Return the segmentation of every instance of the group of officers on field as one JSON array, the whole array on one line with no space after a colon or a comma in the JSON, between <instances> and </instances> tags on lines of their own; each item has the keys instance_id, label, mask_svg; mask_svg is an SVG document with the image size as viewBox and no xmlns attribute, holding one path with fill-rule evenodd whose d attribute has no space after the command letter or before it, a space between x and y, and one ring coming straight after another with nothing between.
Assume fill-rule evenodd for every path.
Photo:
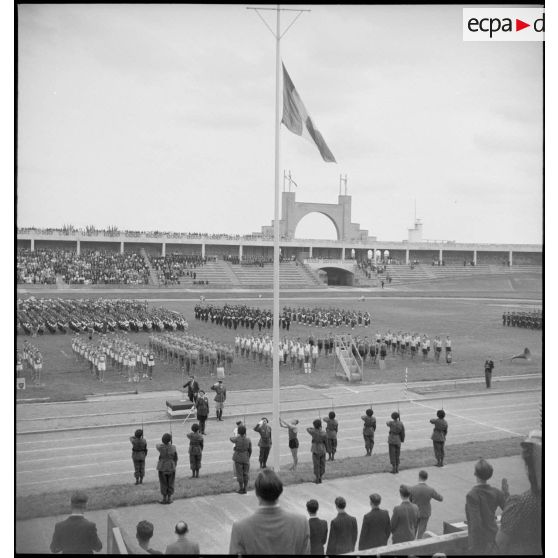
<instances>
[{"instance_id":1,"label":"group of officers on field","mask_svg":"<svg viewBox=\"0 0 558 558\"><path fill-rule=\"evenodd\" d=\"M306 432L310 435L313 470L316 484L321 484L326 468L326 461L334 461L337 450L337 440L339 429L339 422L334 411L330 411L326 417L314 419L311 427L306 428ZM186 434L189 441L189 459L193 478L198 478L202 460L205 430L205 424L209 410L209 402L205 392L201 390L195 377L191 376L189 380L183 387L188 388L188 395L196 410L198 422L191 425L191 432ZM235 477L239 485L238 493L246 494L249 477L252 443L247 434L246 425L238 419L230 440L233 445L233 457ZM166 433L156 448L160 453L157 465L161 492L163 496L163 504L171 503L174 490L175 475L178 455L170 434ZM394 411L387 422L389 458L393 474L399 473L401 444L405 442L405 428L398 411ZM449 426L445 418L445 411L441 408L429 422L433 425L432 439L436 466L443 467L445 455L445 444ZM143 430L138 429L130 439L132 446L132 455L136 484L142 484L145 473L145 458L147 454L147 443L143 436ZM252 429L259 435L259 469L266 468L272 442L272 430L267 418L263 417ZM372 455L377 424L371 405L361 417L363 424L363 436L366 456ZM288 429L288 443L293 459L291 470L296 470L298 463L298 454L299 442L298 437L299 421L295 419L289 422L280 418L280 426ZM217 420L222 420L223 407L226 396L226 389L221 380L210 387L215 393L215 407Z\"/></svg>"},{"instance_id":2,"label":"group of officers on field","mask_svg":"<svg viewBox=\"0 0 558 558\"><path fill-rule=\"evenodd\" d=\"M502 325L510 327L511 326L532 329L541 330L543 326L543 317L542 312L538 311L524 312L515 311L509 312L503 312L502 319Z\"/></svg>"}]
</instances>

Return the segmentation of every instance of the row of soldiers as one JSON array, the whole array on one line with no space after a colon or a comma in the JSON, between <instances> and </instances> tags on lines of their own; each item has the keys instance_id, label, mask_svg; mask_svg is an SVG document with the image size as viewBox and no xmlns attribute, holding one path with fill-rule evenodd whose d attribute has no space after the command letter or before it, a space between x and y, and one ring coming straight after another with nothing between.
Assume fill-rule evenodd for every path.
<instances>
[{"instance_id":1,"label":"row of soldiers","mask_svg":"<svg viewBox=\"0 0 558 558\"><path fill-rule=\"evenodd\" d=\"M314 419L312 426L305 429L311 438L311 452L316 485L322 483L326 468L326 453L329 461L334 461L337 450L337 441L339 426L335 411L330 411L327 417ZM172 434L165 433L161 443L156 445L159 455L157 466L161 492L163 496L162 504L170 504L172 500L178 456L176 448L172 443ZM252 442L247 436L246 426L242 421L238 421L230 439L233 444L233 459L236 479L239 485L238 494L246 494L249 477ZM405 428L399 413L395 410L387 422L389 457L393 474L399 473L401 446L405 441ZM436 417L429 420L434 428L431 436L437 467L444 467L445 445L448 428L444 410L437 410ZM199 477L203 451L205 430L200 430L199 423L193 423L188 434L190 466L193 478ZM130 439L136 484L142 484L145 473L145 460L148 451L147 442L143 436L143 430L138 429ZM272 430L267 418L263 417L252 429L259 434L259 468L265 470L272 445ZM372 456L377 422L371 405L361 417L363 424L363 434L366 456ZM296 470L298 463L298 452L299 444L298 435L299 421L295 419L289 422L280 418L280 426L288 429L288 443L293 459L291 470ZM216 391L216 405L219 409L218 396L221 382L211 387Z\"/></svg>"},{"instance_id":2,"label":"row of soldiers","mask_svg":"<svg viewBox=\"0 0 558 558\"><path fill-rule=\"evenodd\" d=\"M130 382L138 383L141 379L152 380L155 366L155 356L148 348L129 341L126 337L117 335L109 339L106 335L101 335L101 339L97 342L88 341L79 335L75 335L72 340L72 349L79 363L88 363L91 374L100 382L104 382L107 365L116 371Z\"/></svg>"},{"instance_id":3,"label":"row of soldiers","mask_svg":"<svg viewBox=\"0 0 558 558\"><path fill-rule=\"evenodd\" d=\"M24 371L24 366L29 368L32 373L32 379L33 383L39 383L43 365L43 357L39 348L27 341L24 341L22 351L16 351L16 377L21 378Z\"/></svg>"},{"instance_id":4,"label":"row of soldiers","mask_svg":"<svg viewBox=\"0 0 558 558\"><path fill-rule=\"evenodd\" d=\"M207 371L211 374L215 373L218 367L222 367L230 373L234 359L234 350L230 345L213 341L203 337L183 332L167 333L161 334L152 334L149 338L149 349L166 362L175 364L188 374L200 371Z\"/></svg>"},{"instance_id":5,"label":"row of soldiers","mask_svg":"<svg viewBox=\"0 0 558 558\"><path fill-rule=\"evenodd\" d=\"M353 328L358 326L369 327L371 322L371 317L368 312L352 311L335 308L298 308L284 307L280 317L280 328L289 331L292 322L314 327L336 327L345 326ZM249 307L245 305L226 305L222 307L213 305L205 305L197 304L194 309L196 319L236 330L239 327L254 330L257 325L259 332L263 329L271 329L273 322L273 311Z\"/></svg>"},{"instance_id":6,"label":"row of soldiers","mask_svg":"<svg viewBox=\"0 0 558 558\"><path fill-rule=\"evenodd\" d=\"M522 312L516 311L508 312L503 312L502 319L502 325L532 329L541 330L543 326L543 315L541 311Z\"/></svg>"}]
</instances>

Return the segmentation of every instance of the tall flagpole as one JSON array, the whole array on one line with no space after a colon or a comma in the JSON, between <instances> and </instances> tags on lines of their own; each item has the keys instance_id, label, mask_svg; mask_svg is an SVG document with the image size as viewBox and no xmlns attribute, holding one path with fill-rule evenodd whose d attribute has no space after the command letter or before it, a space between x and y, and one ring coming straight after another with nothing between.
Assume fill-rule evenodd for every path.
<instances>
[{"instance_id":1,"label":"tall flagpole","mask_svg":"<svg viewBox=\"0 0 558 558\"><path fill-rule=\"evenodd\" d=\"M272 462L275 471L280 472L280 449L279 438L280 426L279 422L280 404L279 350L279 231L280 178L280 148L281 102L282 98L281 91L281 68L280 45L281 34L280 29L280 8L277 4L276 19L276 95L275 118L275 193L274 216L274 253L273 276L273 374L272 405L273 409L272 426L273 437L272 452Z\"/></svg>"},{"instance_id":2,"label":"tall flagpole","mask_svg":"<svg viewBox=\"0 0 558 558\"><path fill-rule=\"evenodd\" d=\"M279 258L280 254L279 239L280 234L279 219L280 193L280 137L282 94L282 68L280 52L280 40L303 12L307 12L311 10L283 8L278 4L276 8L257 7L248 7L256 12L259 17L276 39L276 84L275 129L275 182L274 231L273 290L273 372L272 395L272 459L274 471L280 471L280 446L279 442L280 426L279 420L280 406L279 348ZM280 11L299 12L281 35L280 26ZM260 14L259 10L276 10L276 29L275 33Z\"/></svg>"}]
</instances>

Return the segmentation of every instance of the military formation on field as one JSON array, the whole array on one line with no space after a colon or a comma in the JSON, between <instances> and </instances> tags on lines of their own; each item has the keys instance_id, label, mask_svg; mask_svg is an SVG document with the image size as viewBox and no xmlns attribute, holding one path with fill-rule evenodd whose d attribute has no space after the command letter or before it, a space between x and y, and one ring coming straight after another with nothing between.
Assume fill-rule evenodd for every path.
<instances>
[{"instance_id":1,"label":"military formation on field","mask_svg":"<svg viewBox=\"0 0 558 558\"><path fill-rule=\"evenodd\" d=\"M188 326L182 315L162 307L149 308L146 301L134 299L38 299L31 297L24 300L18 298L17 305L16 332L21 335L42 335L46 333L89 332L105 333L119 331L170 331L183 330Z\"/></svg>"},{"instance_id":2,"label":"military formation on field","mask_svg":"<svg viewBox=\"0 0 558 558\"><path fill-rule=\"evenodd\" d=\"M543 314L541 310L533 310L535 311L525 312L515 311L502 313L502 325L510 327L511 326L539 330L541 330L543 326Z\"/></svg>"},{"instance_id":3,"label":"military formation on field","mask_svg":"<svg viewBox=\"0 0 558 558\"><path fill-rule=\"evenodd\" d=\"M289 331L291 323L296 323L309 326L326 328L344 326L353 328L359 326L366 327L370 326L371 316L369 312L355 311L336 308L309 308L303 307L293 308L284 306L280 318L280 328ZM263 329L271 329L273 322L273 312L269 310L249 307L245 305L227 305L221 306L197 304L194 309L196 319L237 330L238 326L253 330L257 326L259 332Z\"/></svg>"}]
</instances>

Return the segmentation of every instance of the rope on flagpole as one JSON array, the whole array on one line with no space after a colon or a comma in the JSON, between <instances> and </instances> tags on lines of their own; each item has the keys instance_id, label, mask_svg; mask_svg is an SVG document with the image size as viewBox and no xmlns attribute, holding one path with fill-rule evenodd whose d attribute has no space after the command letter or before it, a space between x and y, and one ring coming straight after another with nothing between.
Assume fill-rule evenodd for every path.
<instances>
[{"instance_id":1,"label":"rope on flagpole","mask_svg":"<svg viewBox=\"0 0 558 558\"><path fill-rule=\"evenodd\" d=\"M405 397L407 400L408 394L408 369L406 366L405 371Z\"/></svg>"}]
</instances>

